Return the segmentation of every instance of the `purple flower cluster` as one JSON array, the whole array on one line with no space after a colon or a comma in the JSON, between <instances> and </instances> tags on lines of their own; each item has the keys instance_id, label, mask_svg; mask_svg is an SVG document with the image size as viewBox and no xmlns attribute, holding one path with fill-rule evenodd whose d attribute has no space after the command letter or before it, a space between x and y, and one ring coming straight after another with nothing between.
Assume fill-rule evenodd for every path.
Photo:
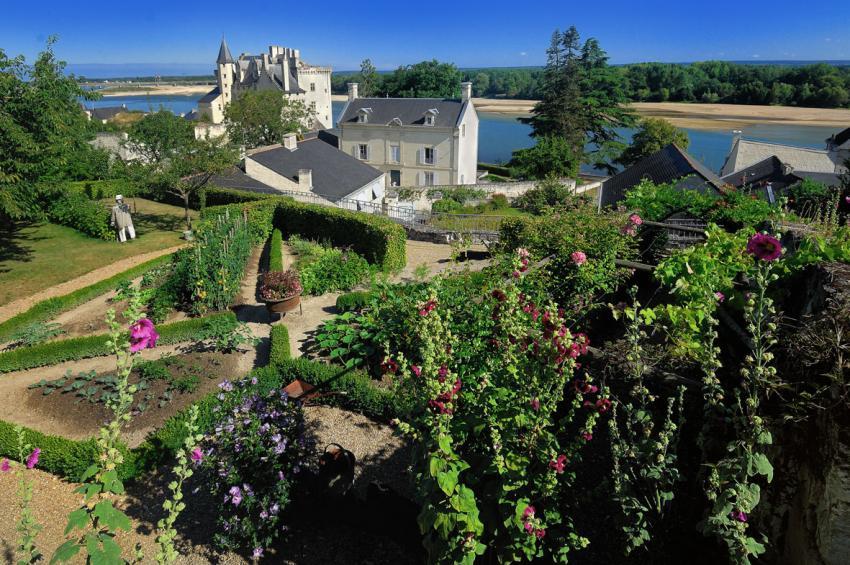
<instances>
[{"instance_id":1,"label":"purple flower cluster","mask_svg":"<svg viewBox=\"0 0 850 565\"><path fill-rule=\"evenodd\" d=\"M285 529L280 522L280 512L290 500L291 478L297 475L308 448L303 432L303 417L300 402L289 399L288 394L279 388L265 392L256 378L247 378L236 382L224 381L220 384L220 409L217 413L218 420L198 451L192 451L192 460L207 469L212 480L213 495L219 500L218 521L220 528L215 540L223 547L242 548L260 556Z\"/></svg>"}]
</instances>

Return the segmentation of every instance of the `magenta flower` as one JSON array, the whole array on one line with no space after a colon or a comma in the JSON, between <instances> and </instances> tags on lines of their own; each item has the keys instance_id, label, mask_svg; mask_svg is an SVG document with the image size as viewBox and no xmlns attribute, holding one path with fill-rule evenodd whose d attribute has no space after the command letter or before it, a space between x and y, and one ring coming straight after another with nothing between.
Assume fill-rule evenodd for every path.
<instances>
[{"instance_id":1,"label":"magenta flower","mask_svg":"<svg viewBox=\"0 0 850 565\"><path fill-rule=\"evenodd\" d=\"M748 254L752 255L760 260L767 261L773 261L779 258L782 254L782 247L780 241L776 238L770 235L761 233L757 233L749 239L746 250Z\"/></svg>"},{"instance_id":2,"label":"magenta flower","mask_svg":"<svg viewBox=\"0 0 850 565\"><path fill-rule=\"evenodd\" d=\"M599 413L605 413L610 409L611 405L611 401L606 398L602 398L597 401L595 405Z\"/></svg>"},{"instance_id":3,"label":"magenta flower","mask_svg":"<svg viewBox=\"0 0 850 565\"><path fill-rule=\"evenodd\" d=\"M588 432L583 432L582 431L581 436L585 441L591 441L593 437L592 433Z\"/></svg>"},{"instance_id":4,"label":"magenta flower","mask_svg":"<svg viewBox=\"0 0 850 565\"><path fill-rule=\"evenodd\" d=\"M534 532L534 527L532 523L530 522L525 522L524 524L524 528L529 535L532 535Z\"/></svg>"},{"instance_id":5,"label":"magenta flower","mask_svg":"<svg viewBox=\"0 0 850 565\"><path fill-rule=\"evenodd\" d=\"M419 315L425 317L436 308L436 300L428 300L423 306L421 310L420 308Z\"/></svg>"},{"instance_id":6,"label":"magenta flower","mask_svg":"<svg viewBox=\"0 0 850 565\"><path fill-rule=\"evenodd\" d=\"M745 512L738 510L730 512L730 518L740 522L744 522L744 523L748 521L748 516Z\"/></svg>"},{"instance_id":7,"label":"magenta flower","mask_svg":"<svg viewBox=\"0 0 850 565\"><path fill-rule=\"evenodd\" d=\"M203 454L200 448L199 447L195 447L191 452L190 456L192 461L197 464L201 462L203 459Z\"/></svg>"},{"instance_id":8,"label":"magenta flower","mask_svg":"<svg viewBox=\"0 0 850 565\"><path fill-rule=\"evenodd\" d=\"M587 260L586 254L581 251L576 251L571 254L571 258L574 263L578 266L583 265Z\"/></svg>"},{"instance_id":9,"label":"magenta flower","mask_svg":"<svg viewBox=\"0 0 850 565\"><path fill-rule=\"evenodd\" d=\"M422 370L420 366L415 365L411 365L411 370L414 374L416 377L420 377L421 373Z\"/></svg>"},{"instance_id":10,"label":"magenta flower","mask_svg":"<svg viewBox=\"0 0 850 565\"><path fill-rule=\"evenodd\" d=\"M152 322L146 318L141 318L130 326L130 351L135 353L144 349L155 347L159 335L156 331Z\"/></svg>"},{"instance_id":11,"label":"magenta flower","mask_svg":"<svg viewBox=\"0 0 850 565\"><path fill-rule=\"evenodd\" d=\"M535 515L535 510L534 506L530 505L529 504L524 511L523 515L523 519L526 521L530 519L533 519Z\"/></svg>"},{"instance_id":12,"label":"magenta flower","mask_svg":"<svg viewBox=\"0 0 850 565\"><path fill-rule=\"evenodd\" d=\"M525 259L529 257L530 257L530 252L525 248L518 248L517 250L517 254L520 259Z\"/></svg>"},{"instance_id":13,"label":"magenta flower","mask_svg":"<svg viewBox=\"0 0 850 565\"><path fill-rule=\"evenodd\" d=\"M29 470L33 468L38 464L41 451L40 448L35 448L31 454L28 457L26 461L26 466Z\"/></svg>"},{"instance_id":14,"label":"magenta flower","mask_svg":"<svg viewBox=\"0 0 850 565\"><path fill-rule=\"evenodd\" d=\"M565 454L560 454L556 460L549 461L549 468L556 471L556 473L560 474L564 472L567 462L567 458Z\"/></svg>"},{"instance_id":15,"label":"magenta flower","mask_svg":"<svg viewBox=\"0 0 850 565\"><path fill-rule=\"evenodd\" d=\"M723 303L725 299L725 295L721 292L719 291L714 293L714 295L718 303Z\"/></svg>"},{"instance_id":16,"label":"magenta flower","mask_svg":"<svg viewBox=\"0 0 850 565\"><path fill-rule=\"evenodd\" d=\"M629 216L628 220L632 225L637 226L642 225L643 221L641 217L638 214L634 213Z\"/></svg>"},{"instance_id":17,"label":"magenta flower","mask_svg":"<svg viewBox=\"0 0 850 565\"><path fill-rule=\"evenodd\" d=\"M627 225L623 227L622 227L620 231L623 235L635 236L637 232L636 232L635 228L631 225Z\"/></svg>"},{"instance_id":18,"label":"magenta flower","mask_svg":"<svg viewBox=\"0 0 850 565\"><path fill-rule=\"evenodd\" d=\"M4 472L8 472L11 470L11 466L9 460L5 458L0 463L0 471Z\"/></svg>"},{"instance_id":19,"label":"magenta flower","mask_svg":"<svg viewBox=\"0 0 850 565\"><path fill-rule=\"evenodd\" d=\"M534 397L530 402L530 405L534 411L539 411L540 407L540 402L538 398Z\"/></svg>"},{"instance_id":20,"label":"magenta flower","mask_svg":"<svg viewBox=\"0 0 850 565\"><path fill-rule=\"evenodd\" d=\"M850 204L850 196L845 196L845 203Z\"/></svg>"},{"instance_id":21,"label":"magenta flower","mask_svg":"<svg viewBox=\"0 0 850 565\"><path fill-rule=\"evenodd\" d=\"M538 539L542 539L545 535L546 533L545 529L540 528L535 530L534 534Z\"/></svg>"}]
</instances>

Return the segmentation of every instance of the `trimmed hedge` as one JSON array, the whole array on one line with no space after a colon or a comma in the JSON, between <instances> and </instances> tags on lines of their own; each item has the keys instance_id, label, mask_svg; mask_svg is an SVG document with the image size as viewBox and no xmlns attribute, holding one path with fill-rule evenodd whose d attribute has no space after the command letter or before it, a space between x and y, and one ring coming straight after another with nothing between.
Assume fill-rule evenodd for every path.
<instances>
[{"instance_id":1,"label":"trimmed hedge","mask_svg":"<svg viewBox=\"0 0 850 565\"><path fill-rule=\"evenodd\" d=\"M283 266L282 245L283 240L281 231L279 229L275 228L270 239L268 261L268 271L273 272L284 270Z\"/></svg>"},{"instance_id":2,"label":"trimmed hedge","mask_svg":"<svg viewBox=\"0 0 850 565\"><path fill-rule=\"evenodd\" d=\"M270 344L269 365L274 367L279 365L291 358L291 352L288 328L282 324L272 326L270 336Z\"/></svg>"},{"instance_id":3,"label":"trimmed hedge","mask_svg":"<svg viewBox=\"0 0 850 565\"><path fill-rule=\"evenodd\" d=\"M47 216L51 222L57 224L72 228L92 237L108 241L115 239L115 232L110 226L110 212L99 203L78 192L68 192L60 195L50 203L47 212Z\"/></svg>"},{"instance_id":4,"label":"trimmed hedge","mask_svg":"<svg viewBox=\"0 0 850 565\"><path fill-rule=\"evenodd\" d=\"M366 373L356 370L300 358L288 360L277 365L276 370L284 385L296 379L301 379L315 386L323 394L317 397L315 402L350 409L379 420L388 421L399 416L407 410L399 404L394 391L379 385Z\"/></svg>"},{"instance_id":5,"label":"trimmed hedge","mask_svg":"<svg viewBox=\"0 0 850 565\"><path fill-rule=\"evenodd\" d=\"M119 194L126 197L140 195L139 190L134 184L127 180L123 179L110 179L112 180L80 181L70 182L69 184L72 191L84 194L90 199L97 200L107 198L113 198Z\"/></svg>"},{"instance_id":6,"label":"trimmed hedge","mask_svg":"<svg viewBox=\"0 0 850 565\"><path fill-rule=\"evenodd\" d=\"M280 229L284 237L298 235L308 239L329 240L334 246L341 247L349 246L357 253L386 272L403 268L406 263L406 233L403 227L389 219L381 216L320 205L300 203L288 197L273 197L254 199L240 203L205 208L203 218L223 214L226 209L232 213L247 213L251 231L257 244L265 241L274 227ZM215 195L223 196L235 191L213 191Z\"/></svg>"},{"instance_id":7,"label":"trimmed hedge","mask_svg":"<svg viewBox=\"0 0 850 565\"><path fill-rule=\"evenodd\" d=\"M9 337L24 327L37 322L47 321L65 312L116 288L121 282L133 280L146 272L170 261L172 254L159 257L136 266L116 275L75 291L66 295L51 298L37 303L28 310L11 318L0 324L0 343L8 342Z\"/></svg>"},{"instance_id":8,"label":"trimmed hedge","mask_svg":"<svg viewBox=\"0 0 850 565\"><path fill-rule=\"evenodd\" d=\"M98 451L95 439L77 441L55 436L44 434L35 430L23 427L26 442L33 446L41 449L38 467L42 470L73 480L78 480L89 465L95 461ZM18 439L15 430L15 425L4 421L0 421L0 455L16 459L18 452Z\"/></svg>"},{"instance_id":9,"label":"trimmed hedge","mask_svg":"<svg viewBox=\"0 0 850 565\"><path fill-rule=\"evenodd\" d=\"M108 343L110 336L106 333L89 336L58 340L32 346L14 349L0 354L0 373L4 373L57 364L63 362L107 355L111 353ZM195 339L204 326L207 320L213 317L231 317L235 322L235 314L231 312L221 312L200 318L195 318L162 325L157 327L160 337L157 345L169 345Z\"/></svg>"},{"instance_id":10,"label":"trimmed hedge","mask_svg":"<svg viewBox=\"0 0 850 565\"><path fill-rule=\"evenodd\" d=\"M478 169L486 171L493 174L499 175L505 177L511 177L511 169L506 166L494 164L479 162L477 166Z\"/></svg>"},{"instance_id":11,"label":"trimmed hedge","mask_svg":"<svg viewBox=\"0 0 850 565\"><path fill-rule=\"evenodd\" d=\"M369 291L355 291L338 296L336 303L336 308L339 313L342 313L361 309L368 305L372 297L372 293Z\"/></svg>"}]
</instances>

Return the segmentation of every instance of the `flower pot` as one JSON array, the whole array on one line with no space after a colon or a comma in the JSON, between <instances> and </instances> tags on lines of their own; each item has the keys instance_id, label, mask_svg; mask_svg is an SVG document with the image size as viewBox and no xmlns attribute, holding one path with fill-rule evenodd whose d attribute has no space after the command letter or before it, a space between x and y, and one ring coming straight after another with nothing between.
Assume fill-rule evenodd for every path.
<instances>
[{"instance_id":1,"label":"flower pot","mask_svg":"<svg viewBox=\"0 0 850 565\"><path fill-rule=\"evenodd\" d=\"M278 300L264 300L267 309L270 314L278 313L280 314L284 314L300 307L300 293Z\"/></svg>"}]
</instances>

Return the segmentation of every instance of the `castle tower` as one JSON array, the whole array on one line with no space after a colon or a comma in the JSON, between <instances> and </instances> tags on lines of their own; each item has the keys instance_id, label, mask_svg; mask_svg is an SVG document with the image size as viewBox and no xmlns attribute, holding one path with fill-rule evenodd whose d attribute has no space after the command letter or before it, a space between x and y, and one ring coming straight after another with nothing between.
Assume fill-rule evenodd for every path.
<instances>
[{"instance_id":1,"label":"castle tower","mask_svg":"<svg viewBox=\"0 0 850 565\"><path fill-rule=\"evenodd\" d=\"M228 47L224 38L222 38L220 49L217 59L217 71L218 85L221 93L223 106L228 105L231 101L234 80L235 64Z\"/></svg>"}]
</instances>

